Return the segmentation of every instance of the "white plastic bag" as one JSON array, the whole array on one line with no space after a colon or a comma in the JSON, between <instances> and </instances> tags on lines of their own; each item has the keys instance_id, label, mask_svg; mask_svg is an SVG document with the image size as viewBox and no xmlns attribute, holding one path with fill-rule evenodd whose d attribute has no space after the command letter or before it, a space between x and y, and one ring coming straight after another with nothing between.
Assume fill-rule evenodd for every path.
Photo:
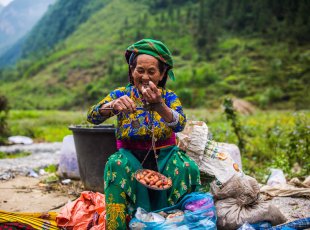
<instances>
[{"instance_id":1,"label":"white plastic bag","mask_svg":"<svg viewBox=\"0 0 310 230\"><path fill-rule=\"evenodd\" d=\"M58 171L58 174L62 177L66 178L79 179L80 177L79 169L78 164L76 151L74 142L73 135L69 135L64 137L62 144L60 156Z\"/></svg>"},{"instance_id":2,"label":"white plastic bag","mask_svg":"<svg viewBox=\"0 0 310 230\"><path fill-rule=\"evenodd\" d=\"M282 170L280 169L273 169L272 167L271 172L271 174L268 179L267 184L267 185L272 186L277 185L286 184L286 179Z\"/></svg>"},{"instance_id":3,"label":"white plastic bag","mask_svg":"<svg viewBox=\"0 0 310 230\"><path fill-rule=\"evenodd\" d=\"M23 136L12 136L8 138L8 140L10 143L17 144L23 144L28 145L33 144L33 140L29 137Z\"/></svg>"}]
</instances>

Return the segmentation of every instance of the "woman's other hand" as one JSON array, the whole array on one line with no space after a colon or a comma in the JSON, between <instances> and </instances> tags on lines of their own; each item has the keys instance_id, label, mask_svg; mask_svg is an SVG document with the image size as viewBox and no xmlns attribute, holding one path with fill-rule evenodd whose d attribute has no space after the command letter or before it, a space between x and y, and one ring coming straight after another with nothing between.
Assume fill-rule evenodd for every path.
<instances>
[{"instance_id":1,"label":"woman's other hand","mask_svg":"<svg viewBox=\"0 0 310 230\"><path fill-rule=\"evenodd\" d=\"M136 111L136 105L132 99L131 99L126 95L123 96L111 102L111 108L119 112L132 113Z\"/></svg>"},{"instance_id":2,"label":"woman's other hand","mask_svg":"<svg viewBox=\"0 0 310 230\"><path fill-rule=\"evenodd\" d=\"M125 95L121 97L108 103L102 105L100 109L100 114L104 116L107 116L111 114L111 111L114 115L121 112L130 113L132 113L136 111L136 106L134 102L126 95ZM113 112L111 110L112 108Z\"/></svg>"}]
</instances>

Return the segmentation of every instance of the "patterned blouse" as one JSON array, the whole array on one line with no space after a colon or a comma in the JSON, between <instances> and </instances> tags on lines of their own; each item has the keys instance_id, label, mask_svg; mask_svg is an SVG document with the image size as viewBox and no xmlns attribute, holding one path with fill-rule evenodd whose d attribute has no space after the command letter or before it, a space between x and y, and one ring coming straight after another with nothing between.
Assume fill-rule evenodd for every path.
<instances>
[{"instance_id":1,"label":"patterned blouse","mask_svg":"<svg viewBox=\"0 0 310 230\"><path fill-rule=\"evenodd\" d=\"M124 95L126 95L132 99L140 109L137 109L135 113L121 113L117 115L117 120L116 137L118 140L131 141L139 141L144 140L149 142L152 138L152 122L154 125L154 135L157 140L165 140L170 138L175 132L179 132L184 129L186 122L186 117L183 111L180 101L177 96L173 91L161 88L159 88L165 103L172 111L174 118L174 122L170 123L165 122L158 113L154 111L152 112L141 109L143 104L141 99L142 97L137 88L130 84L128 86L117 88L95 105L90 108L87 115L87 120L94 124L100 124L110 117L108 116L102 116L99 112L99 108L104 104L112 101Z\"/></svg>"}]
</instances>

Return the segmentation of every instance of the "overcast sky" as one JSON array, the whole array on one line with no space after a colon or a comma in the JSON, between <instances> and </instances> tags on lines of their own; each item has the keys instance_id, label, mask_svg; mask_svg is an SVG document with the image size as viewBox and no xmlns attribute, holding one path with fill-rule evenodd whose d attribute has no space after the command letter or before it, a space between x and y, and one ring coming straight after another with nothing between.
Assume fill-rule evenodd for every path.
<instances>
[{"instance_id":1,"label":"overcast sky","mask_svg":"<svg viewBox=\"0 0 310 230\"><path fill-rule=\"evenodd\" d=\"M0 4L5 6L5 5L9 4L12 0L0 0Z\"/></svg>"}]
</instances>

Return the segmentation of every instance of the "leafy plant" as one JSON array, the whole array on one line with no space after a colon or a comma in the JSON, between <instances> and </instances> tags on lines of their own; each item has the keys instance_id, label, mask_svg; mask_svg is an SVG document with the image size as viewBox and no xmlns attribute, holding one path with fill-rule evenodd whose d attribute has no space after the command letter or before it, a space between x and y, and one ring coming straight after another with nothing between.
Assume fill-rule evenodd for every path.
<instances>
[{"instance_id":1,"label":"leafy plant","mask_svg":"<svg viewBox=\"0 0 310 230\"><path fill-rule=\"evenodd\" d=\"M304 113L298 114L297 112L295 115L295 125L292 130L290 130L288 134L287 153L289 161L289 166L292 168L296 163L300 166L302 171L301 170L300 174L307 175L310 173L310 146L309 148L310 142L310 127L309 120Z\"/></svg>"},{"instance_id":2,"label":"leafy plant","mask_svg":"<svg viewBox=\"0 0 310 230\"><path fill-rule=\"evenodd\" d=\"M2 95L0 95L0 144L4 143L6 138L8 134L8 131L7 118L9 110L8 101L6 97Z\"/></svg>"},{"instance_id":3,"label":"leafy plant","mask_svg":"<svg viewBox=\"0 0 310 230\"><path fill-rule=\"evenodd\" d=\"M231 98L225 98L224 101L223 105L224 107L224 111L226 115L227 120L230 121L233 128L234 132L238 139L238 145L240 149L241 153L242 153L245 151L246 143L242 129L242 127L238 118L237 115L236 111L233 106L233 102Z\"/></svg>"},{"instance_id":4,"label":"leafy plant","mask_svg":"<svg viewBox=\"0 0 310 230\"><path fill-rule=\"evenodd\" d=\"M15 152L11 153L5 152L0 151L0 159L5 159L20 158L25 157L31 155L31 153L29 152Z\"/></svg>"}]
</instances>

